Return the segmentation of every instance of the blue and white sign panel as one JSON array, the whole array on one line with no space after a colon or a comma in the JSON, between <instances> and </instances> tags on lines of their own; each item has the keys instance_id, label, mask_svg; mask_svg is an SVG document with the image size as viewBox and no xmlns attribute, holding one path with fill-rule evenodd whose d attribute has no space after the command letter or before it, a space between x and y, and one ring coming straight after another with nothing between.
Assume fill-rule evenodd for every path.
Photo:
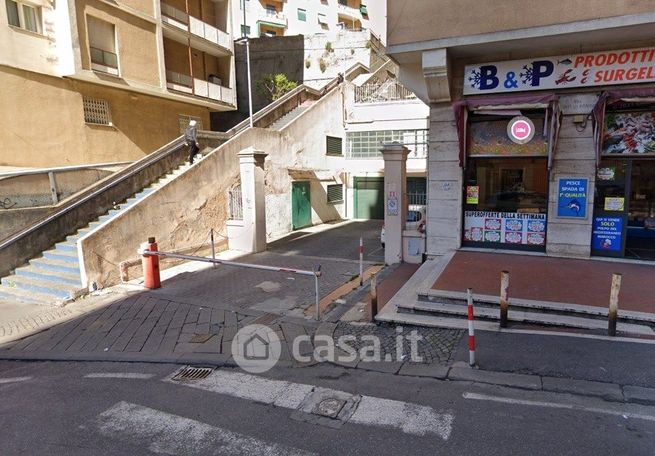
<instances>
[{"instance_id":1,"label":"blue and white sign panel","mask_svg":"<svg viewBox=\"0 0 655 456\"><path fill-rule=\"evenodd\" d=\"M560 178L558 182L558 208L557 217L582 218L586 218L586 212L588 189L588 179Z\"/></svg>"},{"instance_id":2,"label":"blue and white sign panel","mask_svg":"<svg viewBox=\"0 0 655 456\"><path fill-rule=\"evenodd\" d=\"M599 251L618 252L622 250L623 218L621 217L594 217L592 228L592 249Z\"/></svg>"},{"instance_id":3,"label":"blue and white sign panel","mask_svg":"<svg viewBox=\"0 0 655 456\"><path fill-rule=\"evenodd\" d=\"M463 95L569 88L635 83L655 82L655 47L647 48L560 56L469 65L465 66L464 87Z\"/></svg>"}]
</instances>

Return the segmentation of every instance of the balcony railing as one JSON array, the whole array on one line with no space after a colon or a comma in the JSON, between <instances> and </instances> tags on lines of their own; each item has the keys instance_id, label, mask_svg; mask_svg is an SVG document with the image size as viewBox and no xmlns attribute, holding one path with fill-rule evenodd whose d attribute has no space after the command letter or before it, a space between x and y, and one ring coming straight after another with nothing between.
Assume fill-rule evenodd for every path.
<instances>
[{"instance_id":1,"label":"balcony railing","mask_svg":"<svg viewBox=\"0 0 655 456\"><path fill-rule=\"evenodd\" d=\"M417 98L415 94L407 89L396 81L389 81L382 83L367 83L355 88L355 103L370 103L396 101L410 100L414 100Z\"/></svg>"},{"instance_id":2,"label":"balcony railing","mask_svg":"<svg viewBox=\"0 0 655 456\"><path fill-rule=\"evenodd\" d=\"M91 66L93 70L101 71L107 73L117 75L119 74L118 67L118 54L93 47L90 47L91 62Z\"/></svg>"},{"instance_id":3,"label":"balcony railing","mask_svg":"<svg viewBox=\"0 0 655 456\"><path fill-rule=\"evenodd\" d=\"M230 35L207 23L165 3L161 3L162 19L163 22L189 32L192 34L218 45L226 49L231 49L231 40Z\"/></svg>"},{"instance_id":4,"label":"balcony railing","mask_svg":"<svg viewBox=\"0 0 655 456\"><path fill-rule=\"evenodd\" d=\"M166 70L167 83L167 87L171 90L185 93L212 100L224 102L230 104L234 104L234 97L233 90L215 83L195 78L191 78L191 76Z\"/></svg>"},{"instance_id":5,"label":"balcony railing","mask_svg":"<svg viewBox=\"0 0 655 456\"><path fill-rule=\"evenodd\" d=\"M260 13L260 19L266 22L268 22L281 25L287 27L287 20L286 16L283 12L270 9L266 9Z\"/></svg>"},{"instance_id":6,"label":"balcony railing","mask_svg":"<svg viewBox=\"0 0 655 456\"><path fill-rule=\"evenodd\" d=\"M362 15L360 9L351 7L350 6L339 3L337 6L338 13L341 14L346 15L352 18L361 19L362 19Z\"/></svg>"}]
</instances>

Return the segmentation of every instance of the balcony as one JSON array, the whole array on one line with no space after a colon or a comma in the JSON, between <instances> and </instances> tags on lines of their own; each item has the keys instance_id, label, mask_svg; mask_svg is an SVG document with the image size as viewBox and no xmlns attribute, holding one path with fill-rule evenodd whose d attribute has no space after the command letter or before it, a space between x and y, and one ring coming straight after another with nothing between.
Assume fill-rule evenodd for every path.
<instances>
[{"instance_id":1,"label":"balcony","mask_svg":"<svg viewBox=\"0 0 655 456\"><path fill-rule=\"evenodd\" d=\"M119 76L118 61L118 54L93 47L90 47L91 63L91 70L97 71L117 76Z\"/></svg>"},{"instance_id":2,"label":"balcony","mask_svg":"<svg viewBox=\"0 0 655 456\"><path fill-rule=\"evenodd\" d=\"M362 20L362 16L361 9L349 6L345 4L338 3L337 7L337 11L339 15L346 16L352 19Z\"/></svg>"},{"instance_id":3,"label":"balcony","mask_svg":"<svg viewBox=\"0 0 655 456\"><path fill-rule=\"evenodd\" d=\"M230 52L232 48L232 41L230 35L207 23L165 3L161 3L162 18L162 22L182 31L184 31L218 46Z\"/></svg>"},{"instance_id":4,"label":"balcony","mask_svg":"<svg viewBox=\"0 0 655 456\"><path fill-rule=\"evenodd\" d=\"M270 9L265 9L259 13L259 21L267 24L272 26L276 26L286 28L287 26L287 17L283 12Z\"/></svg>"},{"instance_id":5,"label":"balcony","mask_svg":"<svg viewBox=\"0 0 655 456\"><path fill-rule=\"evenodd\" d=\"M195 78L191 78L191 76L166 70L167 89L188 94L212 100L229 104L234 104L234 96L233 89L228 88L216 83Z\"/></svg>"}]
</instances>

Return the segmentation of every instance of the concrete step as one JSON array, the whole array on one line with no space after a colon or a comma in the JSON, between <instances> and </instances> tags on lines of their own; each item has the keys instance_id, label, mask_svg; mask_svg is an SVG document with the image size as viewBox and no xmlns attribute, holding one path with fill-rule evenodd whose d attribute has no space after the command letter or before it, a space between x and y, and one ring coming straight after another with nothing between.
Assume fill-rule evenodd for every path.
<instances>
[{"instance_id":1,"label":"concrete step","mask_svg":"<svg viewBox=\"0 0 655 456\"><path fill-rule=\"evenodd\" d=\"M67 240L66 241L55 244L55 250L63 251L68 252L77 252L77 247L75 243Z\"/></svg>"},{"instance_id":2,"label":"concrete step","mask_svg":"<svg viewBox=\"0 0 655 456\"><path fill-rule=\"evenodd\" d=\"M510 298L510 309L514 310L564 316L581 317L600 320L607 322L607 308L575 304L538 301L516 298ZM424 302L432 302L453 304L467 306L466 293L437 290L427 290L418 292L418 300ZM655 313L649 313L619 310L619 321L635 324L650 324L655 325ZM484 307L499 309L499 296L474 295L475 308Z\"/></svg>"},{"instance_id":3,"label":"concrete step","mask_svg":"<svg viewBox=\"0 0 655 456\"><path fill-rule=\"evenodd\" d=\"M526 324L534 324L542 326L549 326L593 330L607 330L607 322L593 318L547 314L538 312L531 312L519 310L512 308L508 313L508 321ZM399 313L410 313L426 315L432 315L443 318L467 318L467 307L457 304L434 302L418 301L397 306ZM643 335L655 335L655 331L650 326L618 322L617 328L618 332ZM499 308L495 309L483 306L475 306L475 320L498 321L500 317Z\"/></svg>"},{"instance_id":4,"label":"concrete step","mask_svg":"<svg viewBox=\"0 0 655 456\"><path fill-rule=\"evenodd\" d=\"M16 301L29 304L46 305L58 305L63 303L63 300L58 298L53 298L52 296L28 291L21 289L0 285L0 300L7 301Z\"/></svg>"},{"instance_id":5,"label":"concrete step","mask_svg":"<svg viewBox=\"0 0 655 456\"><path fill-rule=\"evenodd\" d=\"M72 252L70 251L61 251L52 249L42 252L44 258L66 262L72 265L76 265L79 269L79 261L77 251Z\"/></svg>"},{"instance_id":6,"label":"concrete step","mask_svg":"<svg viewBox=\"0 0 655 456\"><path fill-rule=\"evenodd\" d=\"M27 277L14 275L10 275L0 279L1 284L10 288L15 288L24 290L28 292L35 292L44 295L50 296L57 299L66 300L73 299L79 295L80 289L82 287L75 287L68 284L60 284L52 282L48 282Z\"/></svg>"},{"instance_id":7,"label":"concrete step","mask_svg":"<svg viewBox=\"0 0 655 456\"><path fill-rule=\"evenodd\" d=\"M82 288L81 280L79 272L77 274L58 271L54 271L49 269L43 269L33 265L18 268L14 271L17 276L21 276L37 280L41 280L45 282L51 282L65 284Z\"/></svg>"},{"instance_id":8,"label":"concrete step","mask_svg":"<svg viewBox=\"0 0 655 456\"><path fill-rule=\"evenodd\" d=\"M73 274L79 275L80 271L79 264L53 259L49 259L44 257L40 257L29 260L29 264L43 270L52 271L56 273Z\"/></svg>"}]
</instances>

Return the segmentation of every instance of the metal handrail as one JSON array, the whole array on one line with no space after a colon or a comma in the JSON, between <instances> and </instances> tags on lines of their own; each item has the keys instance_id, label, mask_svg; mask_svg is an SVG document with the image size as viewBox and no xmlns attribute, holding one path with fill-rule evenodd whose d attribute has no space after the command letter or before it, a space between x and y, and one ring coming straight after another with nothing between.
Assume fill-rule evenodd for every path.
<instances>
[{"instance_id":1,"label":"metal handrail","mask_svg":"<svg viewBox=\"0 0 655 456\"><path fill-rule=\"evenodd\" d=\"M46 174L52 172L56 173L63 172L75 171L94 168L99 168L132 164L135 161L122 161L120 162L115 162L95 164L90 164L56 167L47 168L27 169L22 171L6 172L0 172L0 179L27 175Z\"/></svg>"},{"instance_id":2,"label":"metal handrail","mask_svg":"<svg viewBox=\"0 0 655 456\"><path fill-rule=\"evenodd\" d=\"M120 171L99 182L98 188L86 190L88 193L80 198L66 204L54 213L45 217L38 222L14 234L0 242L0 250L28 235L99 195L105 191L115 186L146 168L163 159L183 146L184 142L184 137L180 136L159 149Z\"/></svg>"}]
</instances>

